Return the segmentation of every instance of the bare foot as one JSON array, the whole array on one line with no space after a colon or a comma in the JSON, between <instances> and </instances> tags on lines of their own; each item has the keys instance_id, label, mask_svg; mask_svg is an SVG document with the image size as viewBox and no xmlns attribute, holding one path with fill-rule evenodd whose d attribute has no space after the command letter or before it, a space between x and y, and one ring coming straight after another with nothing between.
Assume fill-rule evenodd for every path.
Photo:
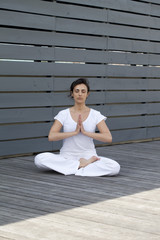
<instances>
[{"instance_id":1,"label":"bare foot","mask_svg":"<svg viewBox=\"0 0 160 240\"><path fill-rule=\"evenodd\" d=\"M89 159L88 160L89 164L94 162L98 160L99 160L101 159L96 156L93 156Z\"/></svg>"},{"instance_id":2,"label":"bare foot","mask_svg":"<svg viewBox=\"0 0 160 240\"><path fill-rule=\"evenodd\" d=\"M98 160L99 160L101 159L95 156L92 156L91 158L87 160L88 159L82 158L79 159L80 163L79 168L81 168L85 167L90 164Z\"/></svg>"}]
</instances>

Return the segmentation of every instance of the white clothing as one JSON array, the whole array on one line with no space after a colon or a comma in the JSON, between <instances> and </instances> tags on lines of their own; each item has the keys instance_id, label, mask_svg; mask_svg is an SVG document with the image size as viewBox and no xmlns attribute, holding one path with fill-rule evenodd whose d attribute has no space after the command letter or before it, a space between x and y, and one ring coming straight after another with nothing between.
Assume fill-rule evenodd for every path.
<instances>
[{"instance_id":1,"label":"white clothing","mask_svg":"<svg viewBox=\"0 0 160 240\"><path fill-rule=\"evenodd\" d=\"M64 139L62 148L60 150L60 154L54 154L49 152L38 154L35 158L35 162L36 166L42 169L51 169L61 173L67 175L73 174L81 176L102 176L106 175L111 176L116 175L120 172L120 167L118 163L111 159L103 157L100 157L100 160L94 162L83 168L78 169L79 165L79 159L82 158L88 159L92 157L97 155L93 140L92 138L85 136L81 133L80 133L75 136ZM61 111L54 117L63 125L63 132L71 132L75 131L77 124L72 118L69 108ZM97 124L106 119L100 112L90 108L90 113L85 121L83 121L83 126L86 131L91 132L95 132Z\"/></svg>"}]
</instances>

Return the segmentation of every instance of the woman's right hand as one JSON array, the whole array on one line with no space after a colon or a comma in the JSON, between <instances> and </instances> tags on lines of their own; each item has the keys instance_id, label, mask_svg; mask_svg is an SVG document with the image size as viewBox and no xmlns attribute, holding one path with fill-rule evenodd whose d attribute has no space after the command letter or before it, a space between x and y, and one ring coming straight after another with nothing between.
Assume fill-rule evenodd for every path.
<instances>
[{"instance_id":1,"label":"woman's right hand","mask_svg":"<svg viewBox=\"0 0 160 240\"><path fill-rule=\"evenodd\" d=\"M75 129L76 133L77 135L81 130L81 121L82 123L81 119L81 115L79 115L77 123L76 130Z\"/></svg>"}]
</instances>

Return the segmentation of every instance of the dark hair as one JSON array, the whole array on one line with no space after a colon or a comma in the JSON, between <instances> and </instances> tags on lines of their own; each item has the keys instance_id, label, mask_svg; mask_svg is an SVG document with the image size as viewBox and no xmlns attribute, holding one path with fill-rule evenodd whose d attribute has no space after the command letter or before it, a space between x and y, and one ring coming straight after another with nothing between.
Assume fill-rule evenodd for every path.
<instances>
[{"instance_id":1,"label":"dark hair","mask_svg":"<svg viewBox=\"0 0 160 240\"><path fill-rule=\"evenodd\" d=\"M88 93L90 90L89 81L87 79L83 78L80 78L78 79L73 82L72 83L70 87L70 97L73 92L73 90L75 87L76 86L80 84L82 84L86 85Z\"/></svg>"}]
</instances>

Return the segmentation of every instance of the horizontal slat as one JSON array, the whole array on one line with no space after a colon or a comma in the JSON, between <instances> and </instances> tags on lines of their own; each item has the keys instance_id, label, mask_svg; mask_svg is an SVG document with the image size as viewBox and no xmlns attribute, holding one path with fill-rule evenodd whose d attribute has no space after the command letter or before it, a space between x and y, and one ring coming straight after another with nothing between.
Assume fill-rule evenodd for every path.
<instances>
[{"instance_id":1,"label":"horizontal slat","mask_svg":"<svg viewBox=\"0 0 160 240\"><path fill-rule=\"evenodd\" d=\"M54 78L54 90L57 91L67 91L65 90L69 91L70 90L70 86L72 82L76 80L77 78L73 77L75 78L64 77L66 78ZM104 78L88 78L91 91L92 90L105 90L106 88L106 79Z\"/></svg>"},{"instance_id":2,"label":"horizontal slat","mask_svg":"<svg viewBox=\"0 0 160 240\"><path fill-rule=\"evenodd\" d=\"M105 105L93 106L91 104L91 108L93 108L99 111L104 115L108 117L128 116L150 114L159 114L160 104L160 103L146 103L144 104L109 104ZM59 111L64 109L64 107L55 107L53 113L54 117Z\"/></svg>"},{"instance_id":3,"label":"horizontal slat","mask_svg":"<svg viewBox=\"0 0 160 240\"><path fill-rule=\"evenodd\" d=\"M151 80L155 81L153 79L134 78L107 78L105 82L105 89L108 90L143 90L148 89L148 82ZM157 81L155 79L156 83Z\"/></svg>"},{"instance_id":4,"label":"horizontal slat","mask_svg":"<svg viewBox=\"0 0 160 240\"><path fill-rule=\"evenodd\" d=\"M38 15L30 14L26 13L22 13L10 11L0 10L0 14L1 16L0 20L0 24L4 26L10 26L28 28L38 29L49 30L55 30L55 18L53 17Z\"/></svg>"},{"instance_id":5,"label":"horizontal slat","mask_svg":"<svg viewBox=\"0 0 160 240\"><path fill-rule=\"evenodd\" d=\"M0 91L53 91L54 78L52 77L31 77L0 77Z\"/></svg>"},{"instance_id":6,"label":"horizontal slat","mask_svg":"<svg viewBox=\"0 0 160 240\"><path fill-rule=\"evenodd\" d=\"M110 78L110 76L119 77L159 77L160 73L160 68L156 67L150 67L124 66L120 66L108 65L108 66L100 64L77 64L53 63L44 63L46 62L36 63L37 62L32 63L28 62L29 63L19 62L0 62L0 75L25 75L38 76L42 75L67 76L104 76L107 74Z\"/></svg>"},{"instance_id":7,"label":"horizontal slat","mask_svg":"<svg viewBox=\"0 0 160 240\"><path fill-rule=\"evenodd\" d=\"M123 35L123 37L129 38L140 39L157 40L158 36L159 36L159 32L155 30L149 30L149 29L124 26L111 24L99 23L89 22L77 20L65 19L61 18L57 18L56 21L56 31L71 32L87 34L107 36L114 36L119 37ZM155 36L152 34L154 32Z\"/></svg>"},{"instance_id":8,"label":"horizontal slat","mask_svg":"<svg viewBox=\"0 0 160 240\"><path fill-rule=\"evenodd\" d=\"M152 67L144 66L146 67L138 66L122 66L108 65L107 68L107 73L108 77L139 77L146 77L150 78L155 77L159 78L160 70L160 68L158 67Z\"/></svg>"},{"instance_id":9,"label":"horizontal slat","mask_svg":"<svg viewBox=\"0 0 160 240\"><path fill-rule=\"evenodd\" d=\"M20 29L4 28L2 27L0 30L0 41L4 43L6 43L31 44L49 45L53 45L54 44L54 40L55 32L33 31L35 30L24 30Z\"/></svg>"},{"instance_id":10,"label":"horizontal slat","mask_svg":"<svg viewBox=\"0 0 160 240\"><path fill-rule=\"evenodd\" d=\"M0 131L1 133L0 138L1 142L2 140L21 139L37 137L42 137L40 136L47 137L52 123L31 123L29 124L23 124L5 125L0 125Z\"/></svg>"},{"instance_id":11,"label":"horizontal slat","mask_svg":"<svg viewBox=\"0 0 160 240\"><path fill-rule=\"evenodd\" d=\"M75 35L64 33L47 32L28 30L15 29L1 28L0 31L0 40L1 42L12 43L31 44L50 45L54 45L68 47L78 47L87 48L106 49L107 43L107 39L104 37L79 35ZM160 50L159 43L155 43L144 41L145 42L140 41L136 41L130 40L109 38L108 41L108 49L115 50L123 50L143 52L156 52L154 53L160 52ZM156 40L159 41L159 39Z\"/></svg>"},{"instance_id":12,"label":"horizontal slat","mask_svg":"<svg viewBox=\"0 0 160 240\"><path fill-rule=\"evenodd\" d=\"M132 39L125 39L113 38L113 37L108 39L108 50L121 51L139 52L142 53L160 53L160 47L159 42L158 42L140 41Z\"/></svg>"},{"instance_id":13,"label":"horizontal slat","mask_svg":"<svg viewBox=\"0 0 160 240\"><path fill-rule=\"evenodd\" d=\"M150 12L150 5L145 3L133 1L130 0L126 2L125 0L119 1L113 2L115 1L110 0L108 1L104 0L98 1L94 0L90 1L92 0L57 0L57 2L64 2L78 4L90 6L106 8L112 9L123 10L123 11L136 12L145 14L149 14Z\"/></svg>"},{"instance_id":14,"label":"horizontal slat","mask_svg":"<svg viewBox=\"0 0 160 240\"><path fill-rule=\"evenodd\" d=\"M0 75L21 75L30 76L28 75L35 76L53 76L51 75L60 76L105 76L106 72L106 67L105 65L97 64L76 64L54 63L48 63L42 62L38 63L36 62L32 63L28 62L29 63L19 62L0 62Z\"/></svg>"},{"instance_id":15,"label":"horizontal slat","mask_svg":"<svg viewBox=\"0 0 160 240\"><path fill-rule=\"evenodd\" d=\"M6 91L40 91L69 91L71 83L75 80L78 78L72 77L59 78L47 77L49 78L41 77L0 77L0 90L1 92ZM157 89L155 90L160 90L160 80L158 79L152 79L122 78L88 78L90 84L91 90L152 90Z\"/></svg>"},{"instance_id":16,"label":"horizontal slat","mask_svg":"<svg viewBox=\"0 0 160 240\"><path fill-rule=\"evenodd\" d=\"M158 91L118 91L112 92L108 91L110 92L106 92L106 99L105 103L127 103L144 102L160 102L160 92Z\"/></svg>"},{"instance_id":17,"label":"horizontal slat","mask_svg":"<svg viewBox=\"0 0 160 240\"><path fill-rule=\"evenodd\" d=\"M0 8L5 9L20 11L25 12L37 13L42 14L46 14L50 15L52 12L51 5L52 7L51 3L37 0L31 1L33 0L27 0L27 2L24 0L14 0L14 2L11 0L1 0L0 3Z\"/></svg>"},{"instance_id":18,"label":"horizontal slat","mask_svg":"<svg viewBox=\"0 0 160 240\"><path fill-rule=\"evenodd\" d=\"M114 104L116 105L110 104L112 105L107 105L103 110L103 114L107 116L123 116L138 115L147 114L147 110L148 104Z\"/></svg>"},{"instance_id":19,"label":"horizontal slat","mask_svg":"<svg viewBox=\"0 0 160 240\"><path fill-rule=\"evenodd\" d=\"M3 108L22 107L30 107L55 106L59 106L72 105L73 103L73 101L71 97L68 97L69 93L15 93L1 93L0 96L0 107ZM104 103L105 101L105 93L103 92L94 92L88 97L87 102L88 104L92 104L90 103L97 104Z\"/></svg>"},{"instance_id":20,"label":"horizontal slat","mask_svg":"<svg viewBox=\"0 0 160 240\"><path fill-rule=\"evenodd\" d=\"M0 131L1 133L0 140L6 140L28 138L39 137L43 136L44 137L48 136L49 131L52 125L52 122L48 123L36 123L24 124L4 125L0 125ZM137 128L150 126L151 127L160 125L160 116L144 116L130 117L112 118L108 118L106 122L110 130L116 130L130 128Z\"/></svg>"},{"instance_id":21,"label":"horizontal slat","mask_svg":"<svg viewBox=\"0 0 160 240\"><path fill-rule=\"evenodd\" d=\"M50 47L27 46L23 46L19 45L19 46L12 45L6 44L8 45L0 45L0 50L1 54L0 57L1 59L5 59L12 60L10 59L19 60L32 60L30 61L39 60L48 60L52 61L55 59L54 52L55 51L54 48Z\"/></svg>"},{"instance_id":22,"label":"horizontal slat","mask_svg":"<svg viewBox=\"0 0 160 240\"><path fill-rule=\"evenodd\" d=\"M2 0L0 3L0 8L26 12L48 15L65 17L66 18L71 18L88 19L96 21L105 21L107 18L107 11L104 9L94 8L90 8L83 6L78 6L65 4L61 4L56 2L48 2L40 1L42 2L36 1L34 0L34 3L30 0L26 2L25 0L14 0L14 4L12 4L12 2L8 0L6 1Z\"/></svg>"},{"instance_id":23,"label":"horizontal slat","mask_svg":"<svg viewBox=\"0 0 160 240\"><path fill-rule=\"evenodd\" d=\"M46 151L52 151L53 147L52 146L52 142L48 142L48 139L46 138L36 138L38 139L33 139L17 140L0 142L0 156L18 154L22 154L39 152ZM54 148L57 149L58 149L59 143L54 142Z\"/></svg>"},{"instance_id":24,"label":"horizontal slat","mask_svg":"<svg viewBox=\"0 0 160 240\"><path fill-rule=\"evenodd\" d=\"M137 129L124 130L118 131L112 131L113 142L115 143L116 142L130 141L137 140L141 140L146 139L146 128L141 128Z\"/></svg>"},{"instance_id":25,"label":"horizontal slat","mask_svg":"<svg viewBox=\"0 0 160 240\"><path fill-rule=\"evenodd\" d=\"M123 52L113 52L93 50L77 49L56 48L50 47L42 47L24 46L4 45L0 45L1 59L28 60L32 61L36 60L59 61L93 63L91 62L99 63L134 64L139 65L137 64L148 65L159 65L160 60L160 56L159 55L149 54L131 53Z\"/></svg>"},{"instance_id":26,"label":"horizontal slat","mask_svg":"<svg viewBox=\"0 0 160 240\"><path fill-rule=\"evenodd\" d=\"M130 117L118 117L114 118L110 117L106 120L106 122L110 130L115 130L134 128L138 128L146 126L146 116L137 116L133 117L134 116Z\"/></svg>"},{"instance_id":27,"label":"horizontal slat","mask_svg":"<svg viewBox=\"0 0 160 240\"><path fill-rule=\"evenodd\" d=\"M109 12L108 10L108 22L114 23L117 24L117 23L127 25L137 26L144 27L148 27L156 29L157 28L159 29L160 27L159 18L154 17L145 15L141 15L137 14L127 13L120 11L114 11L110 10ZM158 9L160 10L159 6Z\"/></svg>"},{"instance_id":28,"label":"horizontal slat","mask_svg":"<svg viewBox=\"0 0 160 240\"><path fill-rule=\"evenodd\" d=\"M147 128L147 138L160 138L160 127L155 127L153 128Z\"/></svg>"},{"instance_id":29,"label":"horizontal slat","mask_svg":"<svg viewBox=\"0 0 160 240\"><path fill-rule=\"evenodd\" d=\"M144 116L140 116L122 117L118 117L114 118L110 117L106 120L106 122L110 130L114 130L127 129L132 128L149 127L160 126L160 115L154 115L148 116L150 115L146 115Z\"/></svg>"},{"instance_id":30,"label":"horizontal slat","mask_svg":"<svg viewBox=\"0 0 160 240\"><path fill-rule=\"evenodd\" d=\"M56 106L62 106L71 105L73 104L73 100L69 97L68 98L69 93L56 93L51 93L1 93L0 96L0 107L2 108L23 107L29 107ZM117 103L129 103L154 102L160 102L160 93L156 91L137 91L131 92L133 91L111 92L107 92L101 91L99 92L92 92L88 98L87 101L88 104L96 104Z\"/></svg>"},{"instance_id":31,"label":"horizontal slat","mask_svg":"<svg viewBox=\"0 0 160 240\"><path fill-rule=\"evenodd\" d=\"M151 79L145 78L147 79L139 78L88 78L90 84L91 90L147 90L151 89L150 90L156 89L156 90L160 89L160 79ZM69 90L70 84L77 78L55 78L54 81L54 90L57 91Z\"/></svg>"},{"instance_id":32,"label":"horizontal slat","mask_svg":"<svg viewBox=\"0 0 160 240\"><path fill-rule=\"evenodd\" d=\"M52 121L54 116L53 113L53 108L49 107L51 108L28 108L10 109L0 109L0 123L12 123L29 122L48 121Z\"/></svg>"}]
</instances>

